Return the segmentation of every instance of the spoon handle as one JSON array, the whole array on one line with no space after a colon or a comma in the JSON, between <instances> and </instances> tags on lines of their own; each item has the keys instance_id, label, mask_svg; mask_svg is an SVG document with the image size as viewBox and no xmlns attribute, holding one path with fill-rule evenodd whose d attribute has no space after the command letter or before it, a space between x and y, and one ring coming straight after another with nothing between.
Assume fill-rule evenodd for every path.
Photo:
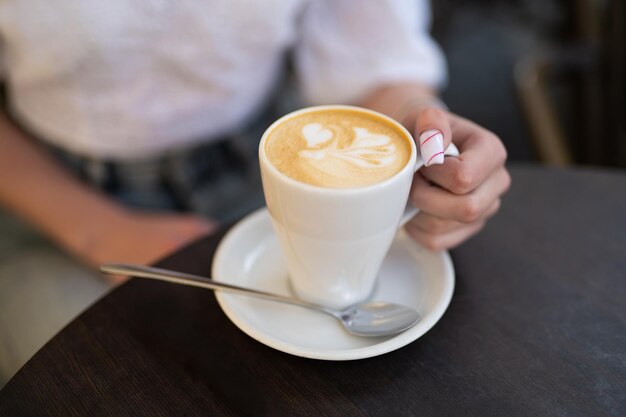
<instances>
[{"instance_id":1,"label":"spoon handle","mask_svg":"<svg viewBox=\"0 0 626 417\"><path fill-rule=\"evenodd\" d=\"M100 271L106 274L113 275L120 275L159 280L180 284L205 288L213 290L218 290L246 295L317 310L333 315L332 311L321 306L296 299L280 295L220 282L205 277L174 271L158 268L132 264L105 264L100 267Z\"/></svg>"}]
</instances>

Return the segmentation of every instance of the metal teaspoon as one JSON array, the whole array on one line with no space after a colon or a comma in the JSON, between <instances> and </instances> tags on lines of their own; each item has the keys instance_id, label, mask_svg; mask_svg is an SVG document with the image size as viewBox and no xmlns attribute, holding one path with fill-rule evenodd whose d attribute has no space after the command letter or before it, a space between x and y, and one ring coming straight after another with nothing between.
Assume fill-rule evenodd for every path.
<instances>
[{"instance_id":1,"label":"metal teaspoon","mask_svg":"<svg viewBox=\"0 0 626 417\"><path fill-rule=\"evenodd\" d=\"M420 317L416 311L405 306L384 302L369 302L359 303L342 310L337 310L285 296L219 282L205 277L152 267L130 264L105 264L100 267L101 272L112 275L122 275L166 281L181 284L241 294L289 304L319 311L338 319L346 330L350 333L358 336L377 337L393 335L405 331L419 322Z\"/></svg>"}]
</instances>

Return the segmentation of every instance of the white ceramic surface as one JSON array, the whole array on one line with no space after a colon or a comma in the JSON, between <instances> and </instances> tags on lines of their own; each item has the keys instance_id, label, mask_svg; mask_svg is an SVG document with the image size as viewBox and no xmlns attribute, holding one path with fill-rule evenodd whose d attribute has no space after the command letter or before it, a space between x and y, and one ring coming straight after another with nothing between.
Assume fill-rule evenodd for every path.
<instances>
[{"instance_id":1,"label":"white ceramic surface","mask_svg":"<svg viewBox=\"0 0 626 417\"><path fill-rule=\"evenodd\" d=\"M271 125L265 132L259 144L259 159L265 199L279 243L285 256L293 290L303 299L334 308L343 308L367 298L372 292L381 263L396 233L407 202L417 157L415 144L409 132L396 121L373 111L349 106L318 106L299 110L282 117ZM298 116L324 110L339 111L347 110L384 120L401 132L410 148L409 158L399 172L387 179L370 185L351 188L331 188L315 186L297 181L280 172L269 160L265 151L266 144L275 128Z\"/></svg>"},{"instance_id":2,"label":"white ceramic surface","mask_svg":"<svg viewBox=\"0 0 626 417\"><path fill-rule=\"evenodd\" d=\"M403 304L415 308L422 318L416 326L398 335L384 338L366 338L349 335L336 320L323 314L296 307L239 295L216 292L217 301L231 321L249 336L275 349L297 356L327 360L352 360L376 356L398 349L419 338L441 318L451 299L454 286L454 268L447 252L432 253L422 248L400 232L394 241L381 267L377 286L372 299ZM231 229L221 242L215 254L212 270L212 277L219 281L257 288L286 295L290 294L286 264L274 233L267 210L262 209L251 214Z\"/></svg>"},{"instance_id":3,"label":"white ceramic surface","mask_svg":"<svg viewBox=\"0 0 626 417\"><path fill-rule=\"evenodd\" d=\"M403 217L414 173L424 163L417 153L413 137L400 123L384 115L364 108L338 105L305 108L286 115L275 122L268 128L261 139L259 147L259 158L265 198L275 232L285 257L293 290L303 299L334 308L343 308L365 299L372 293L380 267L401 223L409 219L417 210L409 210ZM366 186L340 189L314 186L297 181L280 172L269 160L265 152L266 143L271 136L274 129L292 118L323 110L352 111L384 120L401 132L410 148L410 156L404 166L391 178ZM317 137L307 138L307 127L315 127L315 134L324 133L322 140L332 138L332 132L319 124L310 124L302 130L303 137L310 143L318 144ZM456 148L452 144L445 154L458 155ZM356 135L360 129L369 133L367 129L354 127ZM377 133L376 135L385 139L385 135Z\"/></svg>"}]
</instances>

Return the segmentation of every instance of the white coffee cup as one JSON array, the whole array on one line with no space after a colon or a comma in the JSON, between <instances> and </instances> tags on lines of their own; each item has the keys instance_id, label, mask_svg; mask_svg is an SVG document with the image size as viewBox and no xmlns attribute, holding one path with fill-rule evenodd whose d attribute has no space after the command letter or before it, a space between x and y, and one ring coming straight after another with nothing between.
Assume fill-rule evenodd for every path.
<instances>
[{"instance_id":1,"label":"white coffee cup","mask_svg":"<svg viewBox=\"0 0 626 417\"><path fill-rule=\"evenodd\" d=\"M407 204L408 197L414 173L425 164L417 154L413 137L402 125L390 118L374 111L350 106L333 105L305 108L291 113L274 122L264 133L259 146L259 158L265 199L275 232L287 263L291 288L299 298L334 308L343 308L367 299L374 290L378 272L384 258L399 228L417 213L417 209ZM327 188L299 182L280 172L269 160L265 151L265 143L275 127L292 118L308 112L333 109L358 111L383 119L394 125L404 133L411 148L411 155L405 166L392 177L371 185L352 188ZM451 144L445 155L458 155L458 150Z\"/></svg>"}]
</instances>

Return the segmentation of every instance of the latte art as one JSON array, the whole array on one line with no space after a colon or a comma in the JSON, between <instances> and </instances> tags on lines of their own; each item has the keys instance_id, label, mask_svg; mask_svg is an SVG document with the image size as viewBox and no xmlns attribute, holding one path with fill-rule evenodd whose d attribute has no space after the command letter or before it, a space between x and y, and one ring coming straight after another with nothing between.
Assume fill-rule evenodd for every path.
<instances>
[{"instance_id":1,"label":"latte art","mask_svg":"<svg viewBox=\"0 0 626 417\"><path fill-rule=\"evenodd\" d=\"M338 158L362 168L367 169L374 169L390 165L396 159L395 152L395 146L391 141L389 136L382 134L374 134L370 132L366 128L354 127L355 137L354 141L345 148L339 148L336 140L332 140L332 132L326 129L316 132L330 132L329 145L319 150L311 150L311 143L316 144L316 140L310 141L310 137L316 138L320 134L310 135L311 127L317 129L318 123L305 125L301 132L309 145L308 149L299 152L300 157L316 160L321 160L327 158Z\"/></svg>"},{"instance_id":2,"label":"latte art","mask_svg":"<svg viewBox=\"0 0 626 417\"><path fill-rule=\"evenodd\" d=\"M297 116L287 120L273 129L266 143L266 152L273 165L285 174L296 180L314 185L335 188L343 188L368 185L387 179L402 169L407 163L411 150L404 133L399 128L380 117L355 110L335 110L314 111Z\"/></svg>"}]
</instances>

